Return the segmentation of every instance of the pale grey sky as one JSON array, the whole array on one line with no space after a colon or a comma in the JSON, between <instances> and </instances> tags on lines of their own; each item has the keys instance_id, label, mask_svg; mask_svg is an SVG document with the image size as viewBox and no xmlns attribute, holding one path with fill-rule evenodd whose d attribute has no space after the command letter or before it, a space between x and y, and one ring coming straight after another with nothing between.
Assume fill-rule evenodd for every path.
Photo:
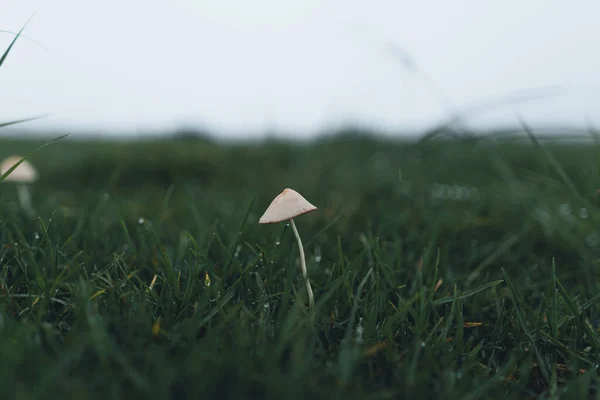
<instances>
[{"instance_id":1,"label":"pale grey sky","mask_svg":"<svg viewBox=\"0 0 600 400\"><path fill-rule=\"evenodd\" d=\"M184 124L204 126L228 136L255 135L275 130L285 134L314 133L323 128L354 121L392 131L409 127L424 129L448 117L448 106L459 109L475 101L521 90L559 84L567 90L558 97L510 106L469 118L470 123L513 123L517 110L533 124L563 123L583 125L588 118L600 127L600 48L597 40L600 3L593 1L531 0L525 1L380 1L174 0L168 1L137 0L92 2L71 0L42 1L12 0L0 2L0 29L16 31L36 11L23 35L42 43L48 50L28 40L19 41L0 72L0 117L1 121L51 112L51 117L27 124L27 128L53 128L71 131L90 130L121 134L164 131ZM417 65L417 74L406 69L389 47L394 45L408 52ZM450 106L425 84L427 78L450 100ZM4 49L13 37L0 33L0 46Z\"/></svg>"}]
</instances>

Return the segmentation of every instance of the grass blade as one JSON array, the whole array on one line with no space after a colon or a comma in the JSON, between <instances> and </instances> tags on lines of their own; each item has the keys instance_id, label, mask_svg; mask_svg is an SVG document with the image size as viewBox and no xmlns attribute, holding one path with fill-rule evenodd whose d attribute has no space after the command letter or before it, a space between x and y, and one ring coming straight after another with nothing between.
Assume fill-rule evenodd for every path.
<instances>
[{"instance_id":1,"label":"grass blade","mask_svg":"<svg viewBox=\"0 0 600 400\"><path fill-rule=\"evenodd\" d=\"M462 300L466 298L474 295L482 291L497 285L505 281L503 280L497 280L482 285L477 287L463 292L457 299ZM449 303L455 301L456 298L453 296L444 297L433 301L433 305L439 305Z\"/></svg>"},{"instance_id":2,"label":"grass blade","mask_svg":"<svg viewBox=\"0 0 600 400\"><path fill-rule=\"evenodd\" d=\"M0 58L0 66L2 66L13 47L21 35L21 34L33 16L32 16L24 25L15 36L8 47Z\"/></svg>"},{"instance_id":3,"label":"grass blade","mask_svg":"<svg viewBox=\"0 0 600 400\"><path fill-rule=\"evenodd\" d=\"M529 340L530 344L533 349L544 379L547 386L550 382L550 374L549 369L545 360L542 356L538 348L534 337L529 327L519 302L515 288L504 268L501 268L503 274L508 287L512 295L515 308L520 326Z\"/></svg>"},{"instance_id":4,"label":"grass blade","mask_svg":"<svg viewBox=\"0 0 600 400\"><path fill-rule=\"evenodd\" d=\"M0 177L0 184L24 161L42 149L53 143L66 137L70 136L70 134L65 134L46 142L35 149L29 153L16 163L1 176Z\"/></svg>"}]
</instances>

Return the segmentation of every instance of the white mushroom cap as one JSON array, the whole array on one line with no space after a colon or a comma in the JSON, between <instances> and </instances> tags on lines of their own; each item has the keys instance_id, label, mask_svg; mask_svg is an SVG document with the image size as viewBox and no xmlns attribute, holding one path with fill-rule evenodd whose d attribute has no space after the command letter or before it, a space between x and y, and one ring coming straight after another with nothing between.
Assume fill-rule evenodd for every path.
<instances>
[{"instance_id":1,"label":"white mushroom cap","mask_svg":"<svg viewBox=\"0 0 600 400\"><path fill-rule=\"evenodd\" d=\"M25 160L6 177L5 181L10 181L23 183L27 183L34 182L37 178L37 172L31 163ZM9 169L23 158L23 157L16 155L7 158L0 163L0 176L4 175Z\"/></svg>"},{"instance_id":2,"label":"white mushroom cap","mask_svg":"<svg viewBox=\"0 0 600 400\"><path fill-rule=\"evenodd\" d=\"M302 214L317 210L317 208L306 200L302 195L292 189L286 188L283 192L276 197L269 206L263 215L259 220L259 223L263 224L270 223L275 223L291 219Z\"/></svg>"}]
</instances>

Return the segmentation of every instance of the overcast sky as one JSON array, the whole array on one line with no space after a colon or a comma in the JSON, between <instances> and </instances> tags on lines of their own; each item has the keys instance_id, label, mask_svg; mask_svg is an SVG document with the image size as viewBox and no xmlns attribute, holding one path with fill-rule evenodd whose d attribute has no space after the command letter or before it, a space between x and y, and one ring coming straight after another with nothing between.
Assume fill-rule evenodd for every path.
<instances>
[{"instance_id":1,"label":"overcast sky","mask_svg":"<svg viewBox=\"0 0 600 400\"><path fill-rule=\"evenodd\" d=\"M517 110L533 124L561 123L582 125L589 119L600 127L600 45L597 40L600 5L597 1L530 0L526 1L381 1L173 0L169 1L109 0L94 2L70 0L38 1L0 0L0 29L15 31L35 12L24 33L0 71L0 117L2 121L51 112L51 117L27 124L28 128L59 128L73 132L91 130L122 135L164 131L184 125L204 127L231 136L279 131L285 134L312 134L324 128L355 122L387 130L423 129L447 118L451 110L464 108L477 101L537 88L560 86L562 92L547 92L543 99L472 113L467 121L472 124L514 122ZM0 46L6 48L13 36L0 33Z\"/></svg>"}]
</instances>

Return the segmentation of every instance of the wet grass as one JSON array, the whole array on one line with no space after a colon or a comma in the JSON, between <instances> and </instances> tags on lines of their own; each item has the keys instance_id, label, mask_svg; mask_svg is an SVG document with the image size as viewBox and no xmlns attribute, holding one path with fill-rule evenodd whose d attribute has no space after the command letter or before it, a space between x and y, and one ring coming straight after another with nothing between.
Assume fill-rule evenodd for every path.
<instances>
[{"instance_id":1,"label":"wet grass","mask_svg":"<svg viewBox=\"0 0 600 400\"><path fill-rule=\"evenodd\" d=\"M499 140L431 141L416 147L390 140L348 135L301 144L278 142L224 144L208 141L93 142L64 139L45 148L29 159L39 170L40 180L31 188L35 218L20 209L14 185L5 181L0 188L0 397L26 399L63 398L362 398L584 398L597 396L598 323L600 232L596 189L600 187L598 146ZM304 243L316 304L314 325L307 311L307 300L293 234L287 224L258 225L258 217L285 187L294 188L320 209L295 219ZM1 140L0 157L27 153L42 142Z\"/></svg>"}]
</instances>

